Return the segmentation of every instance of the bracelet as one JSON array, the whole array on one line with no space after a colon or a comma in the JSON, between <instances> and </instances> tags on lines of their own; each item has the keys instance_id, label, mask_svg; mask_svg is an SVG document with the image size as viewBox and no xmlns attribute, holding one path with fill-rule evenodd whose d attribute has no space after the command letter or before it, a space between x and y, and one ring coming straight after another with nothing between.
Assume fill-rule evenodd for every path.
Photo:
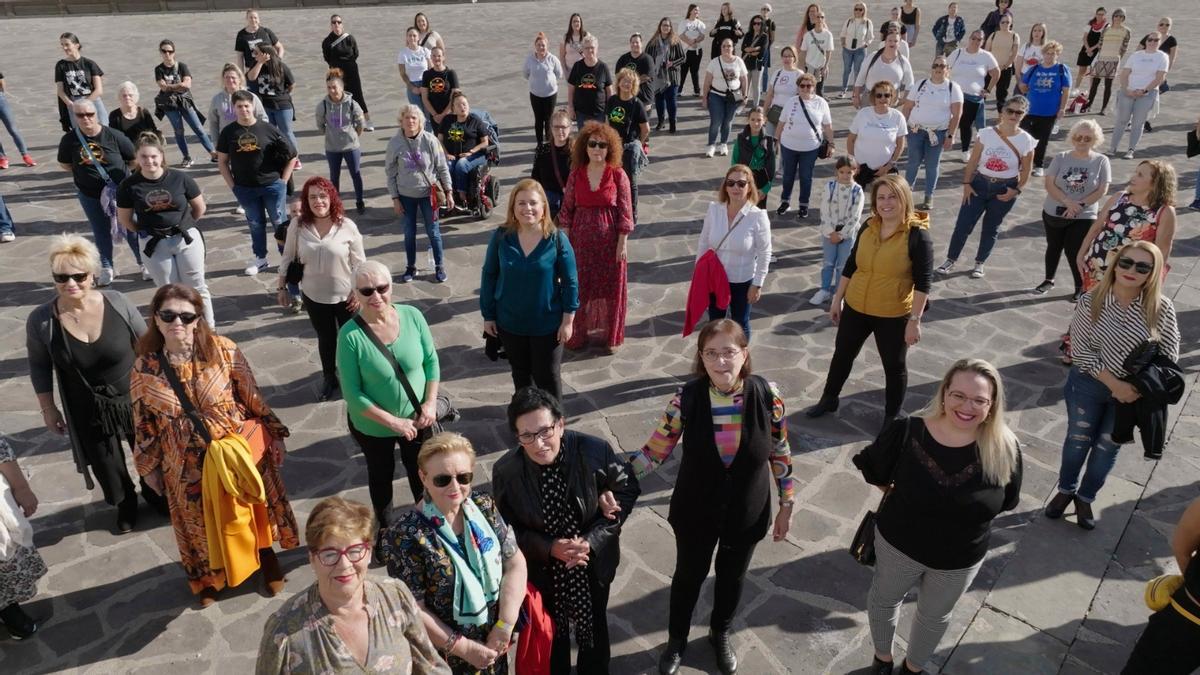
<instances>
[{"instance_id":1,"label":"bracelet","mask_svg":"<svg viewBox=\"0 0 1200 675\"><path fill-rule=\"evenodd\" d=\"M511 633L513 627L512 625L498 618L495 623L494 627Z\"/></svg>"},{"instance_id":2,"label":"bracelet","mask_svg":"<svg viewBox=\"0 0 1200 675\"><path fill-rule=\"evenodd\" d=\"M443 645L441 650L444 654L449 655L462 636L458 631L452 631L446 641Z\"/></svg>"},{"instance_id":3,"label":"bracelet","mask_svg":"<svg viewBox=\"0 0 1200 675\"><path fill-rule=\"evenodd\" d=\"M779 502L779 507L790 507L794 505L794 499L790 499L786 500L781 499Z\"/></svg>"}]
</instances>

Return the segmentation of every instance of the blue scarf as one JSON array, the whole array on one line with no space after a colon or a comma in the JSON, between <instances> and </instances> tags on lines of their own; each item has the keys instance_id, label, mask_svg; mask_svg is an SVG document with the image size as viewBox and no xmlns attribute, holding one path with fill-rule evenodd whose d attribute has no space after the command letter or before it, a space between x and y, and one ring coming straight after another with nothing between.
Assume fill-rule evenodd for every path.
<instances>
[{"instance_id":1,"label":"blue scarf","mask_svg":"<svg viewBox=\"0 0 1200 675\"><path fill-rule=\"evenodd\" d=\"M468 498L462 503L461 512L465 520L466 545L464 550L447 519L431 500L425 500L421 510L422 516L442 541L454 567L454 598L453 602L454 622L460 626L479 626L489 623L489 607L498 600L502 573L500 544L494 530L473 501Z\"/></svg>"}]
</instances>

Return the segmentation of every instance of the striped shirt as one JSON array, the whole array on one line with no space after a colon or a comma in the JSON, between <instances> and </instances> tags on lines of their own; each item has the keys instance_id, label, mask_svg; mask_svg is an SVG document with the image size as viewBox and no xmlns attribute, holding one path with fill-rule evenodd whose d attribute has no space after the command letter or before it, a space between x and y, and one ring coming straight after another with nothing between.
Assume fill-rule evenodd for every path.
<instances>
[{"instance_id":1,"label":"striped shirt","mask_svg":"<svg viewBox=\"0 0 1200 675\"><path fill-rule=\"evenodd\" d=\"M679 388L663 414L658 426L644 447L633 455L630 461L639 480L669 459L683 432L680 404L683 388ZM726 468L731 465L738 451L742 427L743 389L729 396L710 386L709 393L716 444L722 461ZM773 398L771 428L774 444L769 460L781 500L793 499L791 453L787 438L786 417L783 401L775 383L769 383Z\"/></svg>"},{"instance_id":2,"label":"striped shirt","mask_svg":"<svg viewBox=\"0 0 1200 675\"><path fill-rule=\"evenodd\" d=\"M1083 372L1093 376L1102 370L1107 370L1120 379L1129 375L1123 368L1124 361L1140 344L1149 339L1151 333L1145 319L1140 293L1128 306L1122 306L1111 291L1106 298L1098 322L1091 321L1091 307L1094 292L1085 293L1080 297L1070 329L1071 356L1074 365ZM1163 296L1160 300L1158 323L1160 353L1177 362L1179 355L1180 339L1175 310L1169 298Z\"/></svg>"}]
</instances>

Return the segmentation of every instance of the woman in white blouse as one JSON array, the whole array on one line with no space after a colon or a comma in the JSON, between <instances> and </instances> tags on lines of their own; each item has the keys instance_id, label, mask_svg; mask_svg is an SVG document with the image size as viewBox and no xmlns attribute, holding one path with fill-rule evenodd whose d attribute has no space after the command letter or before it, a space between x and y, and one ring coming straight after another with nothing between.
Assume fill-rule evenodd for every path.
<instances>
[{"instance_id":1,"label":"woman in white blouse","mask_svg":"<svg viewBox=\"0 0 1200 675\"><path fill-rule=\"evenodd\" d=\"M909 133L907 139L908 156L906 179L910 186L914 186L918 171L924 164L925 172L924 200L916 209L928 212L940 173L940 161L943 151L951 148L955 129L958 125L963 109L963 93L961 87L947 78L947 59L939 54L934 57L929 78L921 80L916 86L912 95L905 100L902 110L907 120Z\"/></svg>"},{"instance_id":2,"label":"woman in white blouse","mask_svg":"<svg viewBox=\"0 0 1200 675\"><path fill-rule=\"evenodd\" d=\"M897 172L896 163L905 150L908 127L904 114L891 106L896 94L896 88L890 81L882 80L870 88L870 105L864 105L856 114L851 124L846 143L847 152L858 162L854 181L866 189L876 177Z\"/></svg>"},{"instance_id":3,"label":"woman in white blouse","mask_svg":"<svg viewBox=\"0 0 1200 675\"><path fill-rule=\"evenodd\" d=\"M750 305L759 300L768 270L772 247L769 217L766 212L756 206L759 197L751 169L742 163L729 168L717 192L717 201L711 202L705 217L697 248L697 260L711 249L715 251L729 280L731 298L727 309L718 308L715 296L710 302L709 321L728 317L740 324L748 339L750 335Z\"/></svg>"},{"instance_id":4,"label":"woman in white blouse","mask_svg":"<svg viewBox=\"0 0 1200 675\"><path fill-rule=\"evenodd\" d=\"M1161 34L1154 32L1146 37L1144 48L1134 52L1127 58L1119 73L1119 90L1116 105L1116 118L1114 122L1110 154L1116 155L1127 124L1132 120L1129 147L1123 158L1132 159L1144 129L1144 125L1159 95L1159 87L1165 79L1169 68L1169 56L1159 49Z\"/></svg>"},{"instance_id":5,"label":"woman in white blouse","mask_svg":"<svg viewBox=\"0 0 1200 675\"><path fill-rule=\"evenodd\" d=\"M872 22L867 16L867 7L862 1L854 4L852 17L846 21L840 33L840 44L843 60L842 89L838 97L843 99L848 97L850 83L856 81L864 61L867 50L871 47L874 36L874 27Z\"/></svg>"},{"instance_id":6,"label":"woman in white blouse","mask_svg":"<svg viewBox=\"0 0 1200 675\"><path fill-rule=\"evenodd\" d=\"M327 178L316 176L305 182L300 195L300 215L295 226L289 228L279 268L278 299L281 306L287 306L291 301L285 284L298 279L288 279L289 271L299 262L304 306L317 335L323 378L320 401L328 401L338 388L335 359L338 331L358 309L358 300L353 291L353 269L365 260L362 237L355 223L344 215L344 208L337 190Z\"/></svg>"},{"instance_id":7,"label":"woman in white blouse","mask_svg":"<svg viewBox=\"0 0 1200 675\"><path fill-rule=\"evenodd\" d=\"M733 118L738 107L747 98L749 73L744 61L734 54L733 40L725 39L721 44L721 54L710 61L706 69L702 89L701 108L707 111L709 116L708 141L705 157L711 157L716 153L723 156L728 154L728 141ZM716 145L719 136L720 146Z\"/></svg>"},{"instance_id":8,"label":"woman in white blouse","mask_svg":"<svg viewBox=\"0 0 1200 675\"><path fill-rule=\"evenodd\" d=\"M816 80L812 74L804 73L799 77L798 86L799 95L790 99L784 107L776 133L781 148L783 180L780 205L776 214L781 216L789 212L792 189L798 175L800 182L800 202L797 213L799 218L807 217L815 165L822 144L827 138L832 144L834 135L829 105L826 100L815 94Z\"/></svg>"}]
</instances>

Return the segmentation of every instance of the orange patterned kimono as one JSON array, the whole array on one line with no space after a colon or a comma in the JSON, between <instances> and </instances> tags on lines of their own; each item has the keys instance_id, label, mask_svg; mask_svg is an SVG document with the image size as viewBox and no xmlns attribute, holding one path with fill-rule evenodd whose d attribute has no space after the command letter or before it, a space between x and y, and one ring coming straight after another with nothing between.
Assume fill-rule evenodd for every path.
<instances>
[{"instance_id":1,"label":"orange patterned kimono","mask_svg":"<svg viewBox=\"0 0 1200 675\"><path fill-rule=\"evenodd\" d=\"M202 436L194 432L191 420L184 412L170 384L162 372L159 355L151 354L136 358L130 378L136 440L133 453L138 474L145 476L157 469L162 470L166 494L183 566L193 593L197 594L206 586L219 590L227 584L224 570L211 570L203 518L201 480L207 445ZM261 418L272 439L283 439L290 433L273 413L261 395L249 365L239 348L229 339L215 335L215 354L210 362L186 363L175 367L181 383L202 417L212 437L219 438L239 430L247 417ZM277 444L268 450L259 468L263 478L273 539L285 549L299 547L298 529L277 465L283 444Z\"/></svg>"}]
</instances>

